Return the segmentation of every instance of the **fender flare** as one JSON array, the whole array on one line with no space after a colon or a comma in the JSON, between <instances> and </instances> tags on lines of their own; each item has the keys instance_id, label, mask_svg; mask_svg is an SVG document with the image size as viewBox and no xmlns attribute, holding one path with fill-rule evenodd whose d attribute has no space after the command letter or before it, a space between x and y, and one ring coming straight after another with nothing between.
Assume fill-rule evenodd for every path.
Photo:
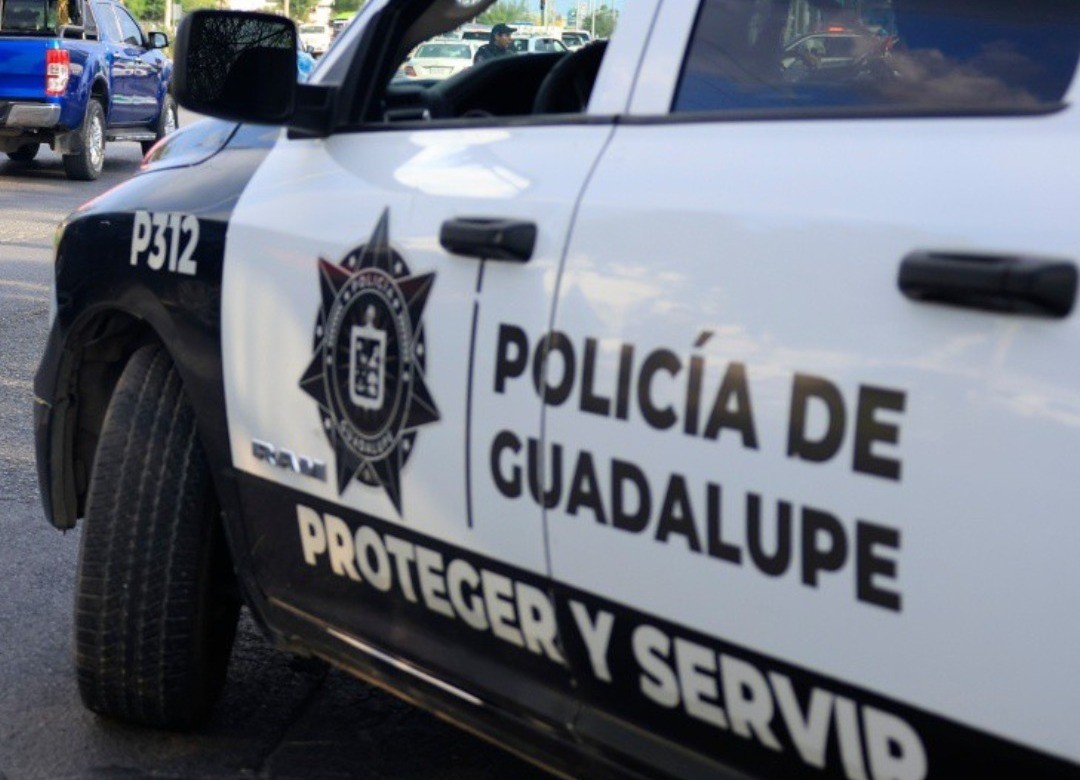
<instances>
[{"instance_id":1,"label":"fender flare","mask_svg":"<svg viewBox=\"0 0 1080 780\"><path fill-rule=\"evenodd\" d=\"M83 103L84 109L83 117L90 100L101 98L106 125L108 125L111 106L109 83L99 69L85 87L86 93ZM80 153L83 149L82 122L80 120L79 126L66 132L56 134L54 142L54 150L63 155Z\"/></svg>"}]
</instances>

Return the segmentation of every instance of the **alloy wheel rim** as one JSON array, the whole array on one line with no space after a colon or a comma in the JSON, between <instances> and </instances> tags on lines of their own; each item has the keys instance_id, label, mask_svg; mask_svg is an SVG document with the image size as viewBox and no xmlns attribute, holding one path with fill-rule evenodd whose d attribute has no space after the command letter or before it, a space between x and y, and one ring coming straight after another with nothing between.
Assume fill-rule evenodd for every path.
<instances>
[{"instance_id":1,"label":"alloy wheel rim","mask_svg":"<svg viewBox=\"0 0 1080 780\"><path fill-rule=\"evenodd\" d=\"M102 124L100 117L95 116L89 129L88 148L89 161L95 170L102 166L104 157L104 134Z\"/></svg>"}]
</instances>

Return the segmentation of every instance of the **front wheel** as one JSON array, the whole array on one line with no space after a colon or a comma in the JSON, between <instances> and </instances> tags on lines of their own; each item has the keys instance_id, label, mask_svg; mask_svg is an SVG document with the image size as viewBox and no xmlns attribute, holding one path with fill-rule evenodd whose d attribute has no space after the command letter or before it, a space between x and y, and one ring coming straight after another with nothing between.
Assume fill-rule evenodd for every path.
<instances>
[{"instance_id":1,"label":"front wheel","mask_svg":"<svg viewBox=\"0 0 1080 780\"><path fill-rule=\"evenodd\" d=\"M159 141L167 135L179 128L178 110L176 102L171 94L166 94L158 121L155 127L156 136L154 141L141 141L142 150L144 155Z\"/></svg>"},{"instance_id":2,"label":"front wheel","mask_svg":"<svg viewBox=\"0 0 1080 780\"><path fill-rule=\"evenodd\" d=\"M29 162L35 159L40 148L40 144L36 142L30 142L22 145L12 152L8 152L7 155L11 160L18 162Z\"/></svg>"},{"instance_id":3,"label":"front wheel","mask_svg":"<svg viewBox=\"0 0 1080 780\"><path fill-rule=\"evenodd\" d=\"M105 152L105 120L102 105L98 100L90 99L81 131L82 141L82 150L76 154L64 155L63 160L66 173L69 179L88 181L97 179L103 171Z\"/></svg>"},{"instance_id":4,"label":"front wheel","mask_svg":"<svg viewBox=\"0 0 1080 780\"><path fill-rule=\"evenodd\" d=\"M195 417L174 364L161 346L147 346L135 352L122 373L105 415L94 459L80 547L76 591L76 669L80 694L87 708L104 715L143 725L187 730L206 718L223 685L237 623L239 600L221 528L221 516L208 465L197 436Z\"/></svg>"}]
</instances>

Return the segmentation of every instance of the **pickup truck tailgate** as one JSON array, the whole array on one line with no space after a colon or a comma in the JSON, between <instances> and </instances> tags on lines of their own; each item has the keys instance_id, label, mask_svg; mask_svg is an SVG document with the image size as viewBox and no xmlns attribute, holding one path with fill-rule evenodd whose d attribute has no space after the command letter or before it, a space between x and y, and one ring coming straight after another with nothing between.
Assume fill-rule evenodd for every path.
<instances>
[{"instance_id":1,"label":"pickup truck tailgate","mask_svg":"<svg viewBox=\"0 0 1080 780\"><path fill-rule=\"evenodd\" d=\"M46 49L59 47L56 39L7 36L1 36L0 41L0 100L27 100L44 101L46 97L45 89Z\"/></svg>"}]
</instances>

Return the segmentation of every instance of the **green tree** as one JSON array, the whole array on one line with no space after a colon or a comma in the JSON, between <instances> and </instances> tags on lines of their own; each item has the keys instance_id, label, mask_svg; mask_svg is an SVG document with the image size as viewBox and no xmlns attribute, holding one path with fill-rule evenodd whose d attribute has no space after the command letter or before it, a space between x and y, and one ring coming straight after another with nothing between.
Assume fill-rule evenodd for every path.
<instances>
[{"instance_id":1,"label":"green tree","mask_svg":"<svg viewBox=\"0 0 1080 780\"><path fill-rule=\"evenodd\" d=\"M300 23L307 22L310 12L315 8L317 0L290 0L290 17Z\"/></svg>"},{"instance_id":2,"label":"green tree","mask_svg":"<svg viewBox=\"0 0 1080 780\"><path fill-rule=\"evenodd\" d=\"M364 0L334 0L332 18L346 18L355 14L364 3Z\"/></svg>"},{"instance_id":3,"label":"green tree","mask_svg":"<svg viewBox=\"0 0 1080 780\"><path fill-rule=\"evenodd\" d=\"M145 29L161 29L165 19L166 3L180 2L182 14L204 8L222 8L222 0L125 0L125 5L135 18L142 24ZM174 26L179 21L179 17L173 19Z\"/></svg>"},{"instance_id":4,"label":"green tree","mask_svg":"<svg viewBox=\"0 0 1080 780\"><path fill-rule=\"evenodd\" d=\"M127 0L126 6L133 16L141 22L160 22L164 20L165 12L165 4L166 0Z\"/></svg>"},{"instance_id":5,"label":"green tree","mask_svg":"<svg viewBox=\"0 0 1080 780\"><path fill-rule=\"evenodd\" d=\"M196 10L206 8L221 8L220 0L180 0L182 11L186 13Z\"/></svg>"},{"instance_id":6,"label":"green tree","mask_svg":"<svg viewBox=\"0 0 1080 780\"><path fill-rule=\"evenodd\" d=\"M309 14L316 4L317 0L288 0L288 17L301 24L307 22ZM284 15L284 11L285 4L284 0L266 0L266 4L263 9L266 12Z\"/></svg>"},{"instance_id":7,"label":"green tree","mask_svg":"<svg viewBox=\"0 0 1080 780\"><path fill-rule=\"evenodd\" d=\"M616 26L618 15L613 9L606 5L602 5L591 15L586 15L582 21L580 28L588 31L592 31L595 17L595 38L610 38Z\"/></svg>"},{"instance_id":8,"label":"green tree","mask_svg":"<svg viewBox=\"0 0 1080 780\"><path fill-rule=\"evenodd\" d=\"M501 0L476 18L477 23L493 25L499 23L507 23L517 21L528 21L532 23L539 23L539 4L538 0L531 2L524 0Z\"/></svg>"}]
</instances>

